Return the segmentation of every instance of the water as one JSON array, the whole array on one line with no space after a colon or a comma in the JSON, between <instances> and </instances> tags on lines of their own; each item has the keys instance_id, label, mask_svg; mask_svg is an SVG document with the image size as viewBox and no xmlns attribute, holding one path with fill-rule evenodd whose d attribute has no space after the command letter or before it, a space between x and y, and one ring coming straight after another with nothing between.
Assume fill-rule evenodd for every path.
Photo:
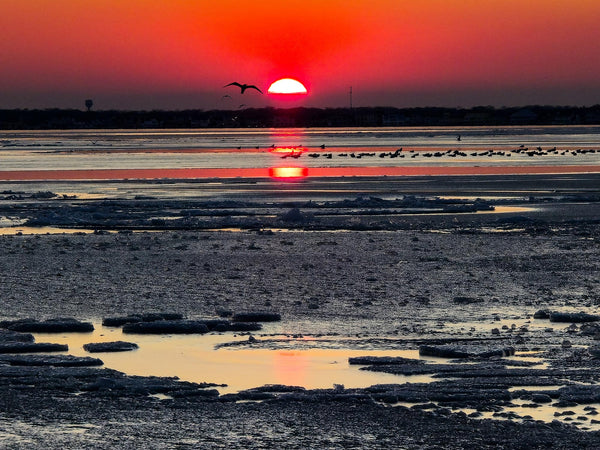
<instances>
[{"instance_id":1,"label":"water","mask_svg":"<svg viewBox=\"0 0 600 450\"><path fill-rule=\"evenodd\" d=\"M330 389L336 385L342 385L346 388L359 388L380 384L429 383L442 380L431 375L417 375L407 376L360 370L361 366L348 364L348 358L362 356L405 357L431 363L449 363L449 359L420 356L418 350L398 349L363 349L359 340L352 349L344 339L337 341L335 337L319 338L272 334L257 336L258 345L243 345L249 340L246 335L212 333L204 335L163 335L123 334L120 328L105 327L96 322L92 333L35 333L36 342L50 342L68 344L70 355L98 357L104 362L104 366L130 375L176 377L183 381L215 383L220 395L272 384L304 387L308 389ZM600 424L592 423L588 405L561 407L551 404L537 404L532 406L530 401L513 399L510 405L501 408L502 413L484 412L479 418L508 419L521 421L534 420L549 422L557 419L565 423L575 420L583 430L600 430ZM82 348L87 342L134 341L140 348L130 352L88 353ZM506 360L533 361L537 368L546 368L544 361L523 352ZM561 385L548 386L518 386L508 390L546 391L559 389ZM287 324L265 324L266 333L282 331ZM471 408L452 408L457 412L475 413ZM420 403L398 403L411 408ZM467 328L471 323L465 322L454 326ZM263 340L267 342L273 340L274 344L260 345ZM156 395L161 400L169 396Z\"/></svg>"},{"instance_id":2,"label":"water","mask_svg":"<svg viewBox=\"0 0 600 450\"><path fill-rule=\"evenodd\" d=\"M430 375L407 377L359 370L359 366L348 365L348 358L358 356L399 356L419 359L418 350L373 350L338 348L316 348L319 343L312 340L304 345L304 338L295 339L278 336L289 342L280 349L258 348L239 346L218 348L219 344L249 340L247 336L235 336L231 334L187 335L145 335L123 334L120 328L104 327L96 323L94 332L61 334L35 333L36 342L51 342L68 344L70 355L100 357L107 367L132 375L178 377L182 380L201 383L205 382L228 385L217 388L223 394L270 384L280 384L292 386L301 386L311 389L332 388L334 383L350 388L363 387L381 383L428 382L432 380ZM83 348L84 343L120 341L136 342L140 348L132 352L89 354ZM339 347L334 343L329 342L329 347ZM267 324L264 331L270 331Z\"/></svg>"},{"instance_id":3,"label":"water","mask_svg":"<svg viewBox=\"0 0 600 450\"><path fill-rule=\"evenodd\" d=\"M213 149L247 148L295 145L317 147L324 144L329 147L347 147L414 146L419 147L478 146L488 145L501 146L560 146L564 145L585 146L600 145L600 126L510 126L506 127L400 127L378 128L335 128L207 129L173 130L70 130L28 131L0 131L0 145L3 150L14 148L62 149L89 150L108 148L180 148ZM458 135L462 136L460 142L456 139Z\"/></svg>"},{"instance_id":4,"label":"water","mask_svg":"<svg viewBox=\"0 0 600 450\"><path fill-rule=\"evenodd\" d=\"M309 168L376 167L469 166L597 165L600 161L600 153L559 154L553 153L534 157L515 151L521 148L566 149L600 149L600 127L593 126L581 127L533 127L405 128L246 129L153 130L149 131L127 130L53 131L0 131L0 171L41 171L165 169L254 169L297 164ZM284 153L272 152L279 148L291 148L299 146L306 150L300 159L286 158ZM468 155L431 157L427 152L457 150ZM506 150L504 155L471 156L471 153L489 149ZM392 152L401 147L405 150L400 158L378 157L380 153ZM309 152L320 157L308 157Z\"/></svg>"},{"instance_id":5,"label":"water","mask_svg":"<svg viewBox=\"0 0 600 450\"><path fill-rule=\"evenodd\" d=\"M0 191L30 192L50 191L83 199L114 198L131 198L141 195L162 198L235 198L265 196L271 198L284 195L290 200L290 187L284 188L281 183L304 181L302 200L317 195L338 199L367 195L386 197L386 177L478 175L567 174L600 173L600 127L596 126L555 127L368 128L269 129L126 130L0 131ZM368 177L384 183L367 193L357 184Z\"/></svg>"}]
</instances>

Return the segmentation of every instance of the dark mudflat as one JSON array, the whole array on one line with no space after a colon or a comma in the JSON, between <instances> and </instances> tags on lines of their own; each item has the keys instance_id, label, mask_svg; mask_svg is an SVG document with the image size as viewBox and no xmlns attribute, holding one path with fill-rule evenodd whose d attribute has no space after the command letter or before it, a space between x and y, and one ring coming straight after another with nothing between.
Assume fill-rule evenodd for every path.
<instances>
[{"instance_id":1,"label":"dark mudflat","mask_svg":"<svg viewBox=\"0 0 600 450\"><path fill-rule=\"evenodd\" d=\"M108 352L118 352L131 351L137 349L138 345L134 343L121 341L117 341L113 342L91 343L83 345L84 350L91 353Z\"/></svg>"},{"instance_id":2,"label":"dark mudflat","mask_svg":"<svg viewBox=\"0 0 600 450\"><path fill-rule=\"evenodd\" d=\"M428 177L387 180L342 180L343 187L365 198L326 204L288 202L285 196L312 196L320 181L269 191L259 183L243 188L239 203L168 200L85 201L41 199L1 205L1 216L31 218L33 223L128 230L178 228L162 232L51 236L0 236L0 275L11 283L0 283L4 319L73 316L85 320L135 316L146 312L179 311L192 322L247 311L277 311L283 321L273 324L289 336L258 336L250 345L257 348L289 349L292 345L345 345L363 349L417 349L421 345L483 345L531 353L545 362L546 368L495 356L434 364L396 360L361 360L369 369L395 375L426 374L435 377L435 383L410 383L353 390L340 387L319 391L256 389L221 397L215 388L169 379L126 377L107 368L0 365L0 433L5 447L54 448L438 448L598 448L600 433L580 431L557 416L556 422L540 423L494 410L517 400L537 405L590 406L600 403L598 330L593 323L551 322L549 312L599 314L600 229L597 175L551 177ZM480 214L470 210L444 215L445 199L426 202L437 214L426 214L416 197L387 202L376 199L378 190L395 197L404 194L498 196L495 206L528 207L527 211ZM460 408L474 408L476 413L497 412L496 420L468 417ZM237 233L200 231L221 227L246 229ZM284 198L277 206L261 201L268 197ZM233 322L214 320L215 329ZM279 232L280 227L311 232ZM174 220L152 221L171 213ZM290 336L310 336L316 339L294 339ZM411 407L395 406L400 399ZM286 215L297 207L299 214Z\"/></svg>"},{"instance_id":3,"label":"dark mudflat","mask_svg":"<svg viewBox=\"0 0 600 450\"><path fill-rule=\"evenodd\" d=\"M33 319L26 319L11 321L4 321L0 323L0 326L12 331L23 332L57 333L68 332L90 332L94 330L93 324L89 322L82 322L72 318L56 318L40 321Z\"/></svg>"},{"instance_id":4,"label":"dark mudflat","mask_svg":"<svg viewBox=\"0 0 600 450\"><path fill-rule=\"evenodd\" d=\"M10 343L0 343L0 353L36 353L57 352L68 351L68 345L63 344L45 343L14 342Z\"/></svg>"}]
</instances>

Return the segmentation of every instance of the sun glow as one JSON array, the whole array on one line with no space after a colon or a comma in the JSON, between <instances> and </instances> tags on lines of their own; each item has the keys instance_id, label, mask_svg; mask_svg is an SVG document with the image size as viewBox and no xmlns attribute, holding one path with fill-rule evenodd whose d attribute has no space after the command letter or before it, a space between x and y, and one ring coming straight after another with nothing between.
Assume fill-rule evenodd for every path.
<instances>
[{"instance_id":1,"label":"sun glow","mask_svg":"<svg viewBox=\"0 0 600 450\"><path fill-rule=\"evenodd\" d=\"M304 167L270 167L269 170L269 176L274 179L282 181L300 181L308 176L308 168Z\"/></svg>"},{"instance_id":2,"label":"sun glow","mask_svg":"<svg viewBox=\"0 0 600 450\"><path fill-rule=\"evenodd\" d=\"M284 78L278 80L271 84L268 90L268 93L273 94L306 94L307 90L305 86L300 82L294 79L288 78Z\"/></svg>"},{"instance_id":3,"label":"sun glow","mask_svg":"<svg viewBox=\"0 0 600 450\"><path fill-rule=\"evenodd\" d=\"M291 157L296 159L300 157L305 150L303 147L276 147L268 151L273 154L275 154L283 158Z\"/></svg>"}]
</instances>

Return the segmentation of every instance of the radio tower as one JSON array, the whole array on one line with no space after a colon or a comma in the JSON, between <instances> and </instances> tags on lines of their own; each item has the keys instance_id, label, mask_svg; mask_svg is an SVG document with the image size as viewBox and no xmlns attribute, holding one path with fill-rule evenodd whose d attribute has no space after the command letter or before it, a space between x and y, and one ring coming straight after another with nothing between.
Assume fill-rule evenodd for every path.
<instances>
[{"instance_id":1,"label":"radio tower","mask_svg":"<svg viewBox=\"0 0 600 450\"><path fill-rule=\"evenodd\" d=\"M353 108L352 97L352 86L350 86L349 91L350 108L351 109Z\"/></svg>"}]
</instances>

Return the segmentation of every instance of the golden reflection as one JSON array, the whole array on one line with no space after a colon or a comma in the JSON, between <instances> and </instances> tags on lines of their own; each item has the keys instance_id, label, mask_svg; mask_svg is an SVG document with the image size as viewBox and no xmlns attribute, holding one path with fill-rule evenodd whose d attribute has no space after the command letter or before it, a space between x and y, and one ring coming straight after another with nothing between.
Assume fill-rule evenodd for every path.
<instances>
[{"instance_id":1,"label":"golden reflection","mask_svg":"<svg viewBox=\"0 0 600 450\"><path fill-rule=\"evenodd\" d=\"M305 150L303 145L303 141L305 138L305 130L300 128L275 128L270 131L270 137L273 143L271 153L274 155L285 158L286 157L291 157L298 158ZM289 124L293 124L295 120L292 113L288 113L276 118L278 126L285 126Z\"/></svg>"},{"instance_id":2,"label":"golden reflection","mask_svg":"<svg viewBox=\"0 0 600 450\"><path fill-rule=\"evenodd\" d=\"M76 356L90 356L99 357L106 367L132 375L149 376L178 376L182 381L223 383L227 386L217 388L223 394L270 384L298 385L310 389L330 388L335 384L342 384L348 387L364 387L376 384L412 382L429 382L433 380L430 375L407 377L359 370L358 366L349 366L348 357L361 356L400 356L410 358L419 358L417 350L372 350L338 349L272 350L262 348L214 349L217 345L233 340L232 335L124 335L120 328L103 327L100 323L94 323L95 329L92 333L35 333L36 341L69 344L68 354ZM133 352L89 354L83 348L84 344L92 342L108 342L118 340L138 343L139 348Z\"/></svg>"},{"instance_id":3,"label":"golden reflection","mask_svg":"<svg viewBox=\"0 0 600 450\"><path fill-rule=\"evenodd\" d=\"M91 229L85 229L63 228L44 226L38 227L34 227L13 226L9 227L0 227L0 235L30 235L53 234L71 234L80 233L91 234L95 231Z\"/></svg>"},{"instance_id":4,"label":"golden reflection","mask_svg":"<svg viewBox=\"0 0 600 450\"><path fill-rule=\"evenodd\" d=\"M283 159L290 157L296 159L300 157L305 151L304 147L292 146L288 146L284 147L274 147L268 151L273 154L278 156Z\"/></svg>"},{"instance_id":5,"label":"golden reflection","mask_svg":"<svg viewBox=\"0 0 600 450\"><path fill-rule=\"evenodd\" d=\"M307 177L308 175L308 168L304 167L270 167L269 170L269 176L274 179L286 181L297 181Z\"/></svg>"},{"instance_id":6,"label":"golden reflection","mask_svg":"<svg viewBox=\"0 0 600 450\"><path fill-rule=\"evenodd\" d=\"M275 378L278 384L281 384L291 386L303 386L307 384L307 374L309 363L306 353L295 351L277 351L273 356L273 367Z\"/></svg>"}]
</instances>

